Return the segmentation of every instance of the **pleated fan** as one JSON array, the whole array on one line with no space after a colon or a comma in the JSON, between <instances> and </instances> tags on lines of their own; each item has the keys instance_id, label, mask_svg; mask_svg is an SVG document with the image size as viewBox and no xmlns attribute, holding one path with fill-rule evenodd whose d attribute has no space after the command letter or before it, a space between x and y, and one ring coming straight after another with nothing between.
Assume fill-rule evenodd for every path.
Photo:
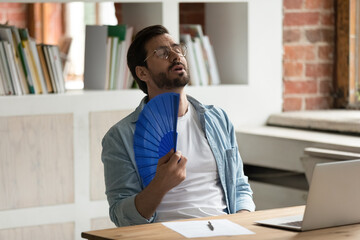
<instances>
[{"instance_id":1,"label":"pleated fan","mask_svg":"<svg viewBox=\"0 0 360 240\"><path fill-rule=\"evenodd\" d=\"M134 147L135 159L141 179L146 187L151 181L155 175L158 161L158 159L164 156L172 149L176 152L177 136L177 123L179 103L179 94L175 93L163 93L150 100L144 107L137 120L134 136Z\"/></svg>"}]
</instances>

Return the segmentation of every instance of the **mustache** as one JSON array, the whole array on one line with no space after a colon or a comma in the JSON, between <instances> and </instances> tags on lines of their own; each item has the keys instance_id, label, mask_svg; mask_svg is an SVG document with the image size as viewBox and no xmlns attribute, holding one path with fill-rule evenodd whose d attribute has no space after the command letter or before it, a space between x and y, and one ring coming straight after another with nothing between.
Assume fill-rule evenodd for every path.
<instances>
[{"instance_id":1,"label":"mustache","mask_svg":"<svg viewBox=\"0 0 360 240\"><path fill-rule=\"evenodd\" d=\"M173 62L169 67L168 69L171 70L174 66L178 65L182 65L184 68L185 69L187 68L185 66L182 62L178 61L177 62Z\"/></svg>"}]
</instances>

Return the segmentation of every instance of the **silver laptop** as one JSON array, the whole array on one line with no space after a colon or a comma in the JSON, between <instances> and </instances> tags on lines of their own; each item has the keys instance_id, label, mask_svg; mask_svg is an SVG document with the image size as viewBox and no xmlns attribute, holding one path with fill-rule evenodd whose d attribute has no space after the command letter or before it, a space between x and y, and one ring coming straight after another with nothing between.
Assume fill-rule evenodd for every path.
<instances>
[{"instance_id":1,"label":"silver laptop","mask_svg":"<svg viewBox=\"0 0 360 240\"><path fill-rule=\"evenodd\" d=\"M311 181L304 215L291 216L282 218L275 218L255 222L262 225L289 229L299 231L305 231L317 229L351 224L360 223L360 160L350 160L346 161L318 164L315 167Z\"/></svg>"}]
</instances>

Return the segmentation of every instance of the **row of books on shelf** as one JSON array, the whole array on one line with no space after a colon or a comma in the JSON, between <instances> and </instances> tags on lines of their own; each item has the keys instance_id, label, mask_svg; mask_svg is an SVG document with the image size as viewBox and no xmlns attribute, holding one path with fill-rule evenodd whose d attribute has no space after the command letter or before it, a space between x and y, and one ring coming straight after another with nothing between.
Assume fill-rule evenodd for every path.
<instances>
[{"instance_id":1,"label":"row of books on shelf","mask_svg":"<svg viewBox=\"0 0 360 240\"><path fill-rule=\"evenodd\" d=\"M14 26L6 25L0 25L0 95L13 95L36 94L57 93L61 93L65 92L65 83L61 59L59 49L57 45L40 44L36 44L35 39L31 38L26 28L18 28Z\"/></svg>"},{"instance_id":2,"label":"row of books on shelf","mask_svg":"<svg viewBox=\"0 0 360 240\"><path fill-rule=\"evenodd\" d=\"M216 85L220 84L220 79L217 64L213 47L208 36L203 34L202 26L198 24L180 24L180 41L186 44L187 48L187 53L186 57L189 68L190 80L191 78L190 84L195 86L199 86Z\"/></svg>"},{"instance_id":3,"label":"row of books on shelf","mask_svg":"<svg viewBox=\"0 0 360 240\"><path fill-rule=\"evenodd\" d=\"M126 89L131 88L134 82L127 65L127 52L132 40L133 32L133 28L126 25L118 25L114 26L104 25L86 25L85 48L84 89L105 90ZM180 27L181 38L180 40L186 44L188 49L186 57L188 62L190 78L190 84L197 86L215 85L220 84L220 80L216 61L214 51L208 36L204 35L201 26L197 24L182 24Z\"/></svg>"},{"instance_id":4,"label":"row of books on shelf","mask_svg":"<svg viewBox=\"0 0 360 240\"><path fill-rule=\"evenodd\" d=\"M104 90L127 89L132 87L133 80L127 65L127 52L132 40L133 28L126 25L86 25L85 42L85 58L84 81L84 89L97 89Z\"/></svg>"}]
</instances>

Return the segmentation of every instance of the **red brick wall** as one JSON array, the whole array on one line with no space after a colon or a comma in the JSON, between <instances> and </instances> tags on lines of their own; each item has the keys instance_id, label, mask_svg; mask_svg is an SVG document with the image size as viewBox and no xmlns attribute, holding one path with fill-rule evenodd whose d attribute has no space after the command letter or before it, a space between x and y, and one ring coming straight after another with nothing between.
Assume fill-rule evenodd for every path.
<instances>
[{"instance_id":1,"label":"red brick wall","mask_svg":"<svg viewBox=\"0 0 360 240\"><path fill-rule=\"evenodd\" d=\"M27 27L27 4L19 3L0 3L0 23L4 25L7 21L9 25L14 25L18 27L23 28Z\"/></svg>"},{"instance_id":2,"label":"red brick wall","mask_svg":"<svg viewBox=\"0 0 360 240\"><path fill-rule=\"evenodd\" d=\"M64 4L60 3L42 3L43 5L43 16L46 20L42 23L40 18L39 21L34 24L42 25L43 23L42 28L46 30L43 33L43 37L40 41L47 44L58 44L60 39L64 36L65 30L64 22L63 17L63 12Z\"/></svg>"},{"instance_id":3,"label":"red brick wall","mask_svg":"<svg viewBox=\"0 0 360 240\"><path fill-rule=\"evenodd\" d=\"M283 111L302 110L325 109L331 108L333 103L331 95L333 87L334 42L335 36L334 9L333 0L284 0L283 5L283 47L284 51L283 60Z\"/></svg>"},{"instance_id":4,"label":"red brick wall","mask_svg":"<svg viewBox=\"0 0 360 240\"><path fill-rule=\"evenodd\" d=\"M9 25L13 25L19 28L26 28L29 30L30 36L36 39L37 43L58 44L59 39L62 37L64 30L62 19L62 10L63 5L59 3L43 3L45 20L43 26L41 21L40 10L34 12L31 14L36 15L32 18L32 22L35 26L35 29L31 29L29 21L30 17L29 18L30 13L34 7L31 9L30 5L25 3L0 3L0 23L4 25L7 21ZM41 32L43 28L45 29L44 34Z\"/></svg>"},{"instance_id":5,"label":"red brick wall","mask_svg":"<svg viewBox=\"0 0 360 240\"><path fill-rule=\"evenodd\" d=\"M203 3L180 3L179 8L179 14L180 16L179 20L180 24L198 24L202 25L202 27L204 34L206 34L205 29L205 4Z\"/></svg>"},{"instance_id":6,"label":"red brick wall","mask_svg":"<svg viewBox=\"0 0 360 240\"><path fill-rule=\"evenodd\" d=\"M118 21L118 24L122 24L123 23L122 18L122 3L114 3L115 10L115 14Z\"/></svg>"}]
</instances>

